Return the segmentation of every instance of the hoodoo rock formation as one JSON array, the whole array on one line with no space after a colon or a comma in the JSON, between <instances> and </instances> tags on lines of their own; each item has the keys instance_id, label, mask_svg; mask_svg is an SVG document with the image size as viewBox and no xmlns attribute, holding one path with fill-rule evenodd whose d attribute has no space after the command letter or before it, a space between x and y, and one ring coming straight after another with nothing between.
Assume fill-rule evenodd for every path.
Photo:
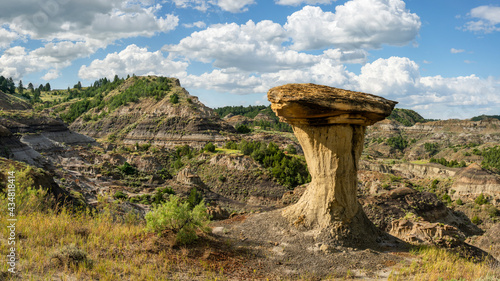
<instances>
[{"instance_id":1,"label":"hoodoo rock formation","mask_svg":"<svg viewBox=\"0 0 500 281\"><path fill-rule=\"evenodd\" d=\"M397 102L392 101L373 95L313 84L288 84L270 89L268 93L268 98L272 103L271 108L281 120L291 125L303 149L312 179L306 191L297 203L284 209L282 215L293 224L303 226L309 229L315 228L324 229L333 227L334 232L345 232L346 226L349 232L361 228L366 224L371 225L362 210L356 196L358 163L363 147L365 128L383 119L389 115Z\"/></svg>"}]
</instances>

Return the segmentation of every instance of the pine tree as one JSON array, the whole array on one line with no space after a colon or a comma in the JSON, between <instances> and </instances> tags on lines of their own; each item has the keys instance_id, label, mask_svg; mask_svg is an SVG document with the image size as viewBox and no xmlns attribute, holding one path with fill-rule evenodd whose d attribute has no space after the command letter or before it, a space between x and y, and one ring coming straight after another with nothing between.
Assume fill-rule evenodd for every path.
<instances>
[{"instance_id":1,"label":"pine tree","mask_svg":"<svg viewBox=\"0 0 500 281\"><path fill-rule=\"evenodd\" d=\"M20 94L22 95L24 91L24 87L23 86L22 80L19 81L18 90L19 94Z\"/></svg>"}]
</instances>

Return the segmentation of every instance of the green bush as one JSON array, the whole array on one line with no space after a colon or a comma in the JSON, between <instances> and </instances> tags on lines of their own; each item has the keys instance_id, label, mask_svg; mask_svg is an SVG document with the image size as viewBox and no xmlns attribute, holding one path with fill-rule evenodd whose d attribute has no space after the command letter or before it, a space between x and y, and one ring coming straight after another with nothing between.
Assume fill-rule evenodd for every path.
<instances>
[{"instance_id":1,"label":"green bush","mask_svg":"<svg viewBox=\"0 0 500 281\"><path fill-rule=\"evenodd\" d=\"M187 201L189 204L190 208L193 208L199 204L203 201L203 199L202 195L198 192L196 188L195 187L191 189L190 194L188 197Z\"/></svg>"},{"instance_id":2,"label":"green bush","mask_svg":"<svg viewBox=\"0 0 500 281\"><path fill-rule=\"evenodd\" d=\"M181 244L189 244L198 238L196 232L197 230L208 231L209 217L203 201L192 209L190 207L188 202L181 203L180 198L172 194L169 201L160 205L153 207L151 211L146 214L146 224L147 230L155 232L159 234L166 230L173 231L176 235L177 242Z\"/></svg>"},{"instance_id":3,"label":"green bush","mask_svg":"<svg viewBox=\"0 0 500 281\"><path fill-rule=\"evenodd\" d=\"M482 223L482 221L476 214L471 220L471 222L477 225L478 225Z\"/></svg>"},{"instance_id":4,"label":"green bush","mask_svg":"<svg viewBox=\"0 0 500 281\"><path fill-rule=\"evenodd\" d=\"M179 96L175 93L171 95L170 96L170 102L173 104L177 104L179 101Z\"/></svg>"},{"instance_id":5,"label":"green bush","mask_svg":"<svg viewBox=\"0 0 500 281\"><path fill-rule=\"evenodd\" d=\"M396 135L398 136L392 137L387 139L387 144L392 147L398 150L403 151L407 146L408 148L408 143L407 139L400 135Z\"/></svg>"},{"instance_id":6,"label":"green bush","mask_svg":"<svg viewBox=\"0 0 500 281\"><path fill-rule=\"evenodd\" d=\"M127 162L125 162L122 166L118 166L118 168L123 174L128 175L133 175L137 173L137 169L131 165Z\"/></svg>"},{"instance_id":7,"label":"green bush","mask_svg":"<svg viewBox=\"0 0 500 281\"><path fill-rule=\"evenodd\" d=\"M493 218L500 216L500 210L499 210L495 207L494 206L490 206L487 210L490 217Z\"/></svg>"},{"instance_id":8,"label":"green bush","mask_svg":"<svg viewBox=\"0 0 500 281\"><path fill-rule=\"evenodd\" d=\"M427 152L432 156L438 153L438 144L436 143L424 143L424 147Z\"/></svg>"},{"instance_id":9,"label":"green bush","mask_svg":"<svg viewBox=\"0 0 500 281\"><path fill-rule=\"evenodd\" d=\"M215 152L216 148L216 146L211 142L210 142L205 145L203 150L209 152Z\"/></svg>"},{"instance_id":10,"label":"green bush","mask_svg":"<svg viewBox=\"0 0 500 281\"><path fill-rule=\"evenodd\" d=\"M483 205L487 203L488 203L488 201L482 193L475 199L475 203L479 205Z\"/></svg>"},{"instance_id":11,"label":"green bush","mask_svg":"<svg viewBox=\"0 0 500 281\"><path fill-rule=\"evenodd\" d=\"M297 154L297 151L294 145L290 144L286 147L286 150L284 151L286 151L290 154Z\"/></svg>"},{"instance_id":12,"label":"green bush","mask_svg":"<svg viewBox=\"0 0 500 281\"><path fill-rule=\"evenodd\" d=\"M247 125L241 124L237 124L235 128L238 133L243 134L250 133L252 131Z\"/></svg>"},{"instance_id":13,"label":"green bush","mask_svg":"<svg viewBox=\"0 0 500 281\"><path fill-rule=\"evenodd\" d=\"M122 191L118 191L116 192L115 193L113 197L116 199L122 199L126 200L128 197L129 196Z\"/></svg>"},{"instance_id":14,"label":"green bush","mask_svg":"<svg viewBox=\"0 0 500 281\"><path fill-rule=\"evenodd\" d=\"M459 204L459 206L464 204L462 200L460 198L455 201L458 206Z\"/></svg>"}]
</instances>

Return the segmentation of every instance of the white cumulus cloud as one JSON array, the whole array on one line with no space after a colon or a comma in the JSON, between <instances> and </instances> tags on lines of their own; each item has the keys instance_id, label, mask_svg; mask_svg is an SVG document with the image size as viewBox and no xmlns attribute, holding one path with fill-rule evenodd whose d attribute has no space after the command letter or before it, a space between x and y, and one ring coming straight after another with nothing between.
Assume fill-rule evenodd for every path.
<instances>
[{"instance_id":1,"label":"white cumulus cloud","mask_svg":"<svg viewBox=\"0 0 500 281\"><path fill-rule=\"evenodd\" d=\"M20 35L15 32L13 32L9 31L4 28L0 27L0 49L9 47L12 42L17 39L20 38Z\"/></svg>"},{"instance_id":2,"label":"white cumulus cloud","mask_svg":"<svg viewBox=\"0 0 500 281\"><path fill-rule=\"evenodd\" d=\"M161 51L150 52L145 48L141 48L134 44L128 46L120 52L110 53L102 60L97 59L91 62L88 66L84 65L81 67L78 74L81 79L89 80L98 79L104 77L111 78L116 75L123 77L130 74L143 75L157 75L183 78L182 77L186 76L187 63L179 61L173 61L163 55Z\"/></svg>"},{"instance_id":3,"label":"white cumulus cloud","mask_svg":"<svg viewBox=\"0 0 500 281\"><path fill-rule=\"evenodd\" d=\"M285 31L280 24L265 20L257 23L249 20L246 24L240 25L234 23L228 24L213 25L205 30L193 33L189 36L183 39L176 45L166 45L163 49L173 54L182 56L200 61L206 63L213 63L213 66L220 68L235 68L244 71L257 71L264 72L287 68L294 68L307 66L312 64L319 60L315 56L290 50L282 46L282 43L288 39Z\"/></svg>"},{"instance_id":4,"label":"white cumulus cloud","mask_svg":"<svg viewBox=\"0 0 500 281\"><path fill-rule=\"evenodd\" d=\"M254 0L217 0L217 5L222 9L229 12L235 13L244 12L248 10L247 6L252 4L256 4Z\"/></svg>"},{"instance_id":5,"label":"white cumulus cloud","mask_svg":"<svg viewBox=\"0 0 500 281\"><path fill-rule=\"evenodd\" d=\"M184 8L193 8L200 11L205 12L211 7L217 7L225 11L233 13L239 13L247 11L249 5L255 4L255 0L171 0L177 7Z\"/></svg>"},{"instance_id":6,"label":"white cumulus cloud","mask_svg":"<svg viewBox=\"0 0 500 281\"><path fill-rule=\"evenodd\" d=\"M500 31L500 7L496 6L483 5L472 9L469 14L474 20L470 21L465 24L464 29L475 32L480 32L489 33L497 31Z\"/></svg>"},{"instance_id":7,"label":"white cumulus cloud","mask_svg":"<svg viewBox=\"0 0 500 281\"><path fill-rule=\"evenodd\" d=\"M206 26L206 24L202 21L198 21L196 22L185 24L183 24L184 27L189 28L197 27L198 28L205 28Z\"/></svg>"},{"instance_id":8,"label":"white cumulus cloud","mask_svg":"<svg viewBox=\"0 0 500 281\"><path fill-rule=\"evenodd\" d=\"M324 11L319 7L307 6L289 16L285 28L293 39L293 48L297 50L320 49L333 46L344 49L355 49L366 48L370 49L379 48L384 44L401 46L407 44L415 39L418 34L421 25L420 18L415 14L406 9L405 3L400 0L352 0L335 8L335 13Z\"/></svg>"},{"instance_id":9,"label":"white cumulus cloud","mask_svg":"<svg viewBox=\"0 0 500 281\"><path fill-rule=\"evenodd\" d=\"M303 4L307 4L311 5L318 4L330 4L336 1L337 0L278 0L274 2L279 5L286 5L297 6Z\"/></svg>"},{"instance_id":10,"label":"white cumulus cloud","mask_svg":"<svg viewBox=\"0 0 500 281\"><path fill-rule=\"evenodd\" d=\"M450 52L453 54L462 53L466 51L463 49L459 49L451 48Z\"/></svg>"}]
</instances>

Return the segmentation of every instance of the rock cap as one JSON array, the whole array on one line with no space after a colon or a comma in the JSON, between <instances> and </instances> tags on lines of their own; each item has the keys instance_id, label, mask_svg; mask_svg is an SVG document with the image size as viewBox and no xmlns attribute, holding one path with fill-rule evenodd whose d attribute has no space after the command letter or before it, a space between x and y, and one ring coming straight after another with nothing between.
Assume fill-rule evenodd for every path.
<instances>
[{"instance_id":1,"label":"rock cap","mask_svg":"<svg viewBox=\"0 0 500 281\"><path fill-rule=\"evenodd\" d=\"M354 124L368 126L382 120L390 114L397 102L393 101L377 96L365 93L352 91L326 86L307 83L305 84L288 84L272 88L268 92L268 98L271 103L272 110L279 116L281 121L297 125L301 124L315 126L334 124Z\"/></svg>"}]
</instances>

